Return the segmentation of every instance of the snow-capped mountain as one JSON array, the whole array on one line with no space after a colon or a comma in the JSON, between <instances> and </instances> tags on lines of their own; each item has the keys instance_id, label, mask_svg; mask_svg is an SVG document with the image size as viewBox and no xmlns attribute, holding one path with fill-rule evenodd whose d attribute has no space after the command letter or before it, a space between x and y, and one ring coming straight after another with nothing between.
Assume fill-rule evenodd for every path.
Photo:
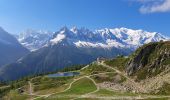
<instances>
[{"instance_id":1,"label":"snow-capped mountain","mask_svg":"<svg viewBox=\"0 0 170 100\"><path fill-rule=\"evenodd\" d=\"M17 37L19 42L25 47L29 49L31 51L37 50L38 49L44 46L52 37L53 33L48 31L44 31L40 30L40 31L31 30L27 30L25 31L18 35L20 36Z\"/></svg>"},{"instance_id":2,"label":"snow-capped mountain","mask_svg":"<svg viewBox=\"0 0 170 100\"><path fill-rule=\"evenodd\" d=\"M107 28L102 29L93 31L88 30L90 29L83 28L77 29L79 28L74 27L70 29L66 28L68 27L63 27L57 32L52 33L52 32L32 31L30 31L30 30L20 34L18 40L26 47L31 50L31 51L36 50L42 47L50 45L54 45L59 43L63 41L67 42L68 44L73 45L77 47L90 48L101 48L110 49L114 47L117 48L127 48L131 50L135 50L138 47L144 44L151 42L156 42L162 40L168 40L168 38L162 35L160 34L162 33L153 32L149 32L142 30L136 30L125 28L115 28L111 29Z\"/></svg>"},{"instance_id":3,"label":"snow-capped mountain","mask_svg":"<svg viewBox=\"0 0 170 100\"><path fill-rule=\"evenodd\" d=\"M141 30L135 30L124 28L119 28L109 29L107 28L99 30L96 30L93 32L89 30L84 28L78 29L75 27L71 28L73 29L68 29L66 26L59 31L55 33L53 37L50 41L51 44L56 44L66 39L69 44L72 44L78 47L91 47L95 48L98 47L102 48L106 48L108 49L113 47L120 48L128 48L133 50L142 45L151 42L156 42L162 40L168 40L168 38L164 36L159 33L155 32L149 32Z\"/></svg>"}]
</instances>

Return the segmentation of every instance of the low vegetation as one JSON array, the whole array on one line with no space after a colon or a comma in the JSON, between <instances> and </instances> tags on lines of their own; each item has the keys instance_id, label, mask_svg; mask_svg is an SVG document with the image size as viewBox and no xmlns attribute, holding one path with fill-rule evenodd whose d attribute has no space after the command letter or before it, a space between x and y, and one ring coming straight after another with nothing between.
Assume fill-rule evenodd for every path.
<instances>
[{"instance_id":1,"label":"low vegetation","mask_svg":"<svg viewBox=\"0 0 170 100\"><path fill-rule=\"evenodd\" d=\"M86 78L83 78L79 80L72 84L71 90L70 88L67 92L63 93L65 94L83 94L91 92L97 89L94 83L89 79L85 77Z\"/></svg>"},{"instance_id":2,"label":"low vegetation","mask_svg":"<svg viewBox=\"0 0 170 100\"><path fill-rule=\"evenodd\" d=\"M59 87L67 83L69 83L67 82L73 78L74 77L67 77L55 78L41 77L40 78L36 78L32 80L33 86L34 84L34 90L35 92L38 91L47 89Z\"/></svg>"},{"instance_id":3,"label":"low vegetation","mask_svg":"<svg viewBox=\"0 0 170 100\"><path fill-rule=\"evenodd\" d=\"M170 50L170 42L168 41L166 42L157 42L146 44L143 46L139 48L130 56L129 57L130 60L126 66L128 70L127 69L128 74L131 74L133 76L137 76L137 81L140 81L150 77L153 77L159 74L167 69L167 68L170 63L170 54L169 56Z\"/></svg>"},{"instance_id":4,"label":"low vegetation","mask_svg":"<svg viewBox=\"0 0 170 100\"><path fill-rule=\"evenodd\" d=\"M163 65L170 65L170 58L167 59L163 61Z\"/></svg>"},{"instance_id":5,"label":"low vegetation","mask_svg":"<svg viewBox=\"0 0 170 100\"><path fill-rule=\"evenodd\" d=\"M138 96L138 94L131 93L127 92L118 92L106 89L100 89L99 91L95 93L95 95L100 96Z\"/></svg>"},{"instance_id":6,"label":"low vegetation","mask_svg":"<svg viewBox=\"0 0 170 100\"><path fill-rule=\"evenodd\" d=\"M112 72L113 70L107 68L102 66L103 65L98 65L97 63L93 63L89 65L89 67L82 70L81 71L82 73L89 74L95 74L105 72Z\"/></svg>"},{"instance_id":7,"label":"low vegetation","mask_svg":"<svg viewBox=\"0 0 170 100\"><path fill-rule=\"evenodd\" d=\"M51 96L45 99L48 100L55 100L57 97L57 100L61 100L59 99L63 100L66 99L67 100L71 99L71 96L81 95L91 92L95 91L97 89L95 83L94 85L93 81L88 78L85 77L81 79L76 81L77 82L73 83L71 87L68 91L56 94Z\"/></svg>"},{"instance_id":8,"label":"low vegetation","mask_svg":"<svg viewBox=\"0 0 170 100\"><path fill-rule=\"evenodd\" d=\"M164 83L162 87L160 89L159 87L159 92L156 94L169 95L170 95L170 84L168 83Z\"/></svg>"},{"instance_id":9,"label":"low vegetation","mask_svg":"<svg viewBox=\"0 0 170 100\"><path fill-rule=\"evenodd\" d=\"M122 56L118 56L118 57L110 60L106 60L105 63L110 66L117 68L122 71L126 70L125 69L124 67L128 60L129 59Z\"/></svg>"},{"instance_id":10,"label":"low vegetation","mask_svg":"<svg viewBox=\"0 0 170 100\"><path fill-rule=\"evenodd\" d=\"M95 75L91 76L91 78L93 78L97 83L110 82L118 83L118 84L126 81L126 78L114 72L112 73L107 73Z\"/></svg>"},{"instance_id":11,"label":"low vegetation","mask_svg":"<svg viewBox=\"0 0 170 100\"><path fill-rule=\"evenodd\" d=\"M27 95L22 94L22 95L17 92L19 91L12 90L8 93L7 94L4 98L6 100L25 100L29 98L29 96Z\"/></svg>"},{"instance_id":12,"label":"low vegetation","mask_svg":"<svg viewBox=\"0 0 170 100\"><path fill-rule=\"evenodd\" d=\"M101 74L92 76L90 77L93 78L97 83L108 82L113 82L114 81L114 77L118 74L116 73L103 73L105 74ZM110 76L111 76L111 77L110 78Z\"/></svg>"}]
</instances>

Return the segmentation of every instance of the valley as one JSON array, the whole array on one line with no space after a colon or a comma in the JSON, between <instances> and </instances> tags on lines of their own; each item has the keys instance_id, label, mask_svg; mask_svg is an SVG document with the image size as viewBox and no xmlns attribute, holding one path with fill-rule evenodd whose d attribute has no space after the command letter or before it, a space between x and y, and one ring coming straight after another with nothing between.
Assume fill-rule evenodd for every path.
<instances>
[{"instance_id":1,"label":"valley","mask_svg":"<svg viewBox=\"0 0 170 100\"><path fill-rule=\"evenodd\" d=\"M104 99L106 100L125 99L129 100L133 99L154 100L160 99L167 100L170 96L166 95L157 95L146 93L144 88L140 86L138 82L136 82L128 76L123 72L114 67L107 65L106 65L104 61L100 61L102 62L94 62L86 67L76 71L76 72L80 72L80 75L76 76L62 77L55 77L51 78L46 76L48 75L39 76L29 79L25 85L20 88L22 88L24 92L22 93L18 93L18 89L12 90L12 92L9 92L5 98L7 98L11 100L41 100L100 100ZM128 90L128 88L119 88L121 87L117 84L122 84L128 82L130 84L134 87L133 90ZM116 83L114 84L118 86L114 88L111 87L103 86L101 84L106 82L109 82ZM116 80L117 78L117 82L113 82Z\"/></svg>"},{"instance_id":2,"label":"valley","mask_svg":"<svg viewBox=\"0 0 170 100\"><path fill-rule=\"evenodd\" d=\"M1 91L1 97L5 100L101 100L103 99L108 100L112 100L116 99L121 100L123 99L128 100L136 99L151 100L170 100L170 70L169 65L170 49L170 42L168 41L166 42L156 42L147 44L137 49L134 53L129 56L118 56L115 58L109 59L99 58L95 61L89 64L85 65L68 67L60 71L48 73L49 74L44 74L33 76L26 77L15 81L11 81L11 83L7 83L1 84L0 93Z\"/></svg>"}]
</instances>

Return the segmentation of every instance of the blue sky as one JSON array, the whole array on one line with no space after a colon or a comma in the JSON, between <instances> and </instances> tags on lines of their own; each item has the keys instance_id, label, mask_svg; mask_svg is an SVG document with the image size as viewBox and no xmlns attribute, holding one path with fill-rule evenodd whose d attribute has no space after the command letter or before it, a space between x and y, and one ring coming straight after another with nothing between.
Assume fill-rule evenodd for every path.
<instances>
[{"instance_id":1,"label":"blue sky","mask_svg":"<svg viewBox=\"0 0 170 100\"><path fill-rule=\"evenodd\" d=\"M40 29L45 30L56 31L60 28L65 25L69 27L75 26L80 27L85 27L89 28L93 30L107 27L110 28L121 27L125 27L135 29L143 29L149 31L154 31L163 33L165 35L170 36L170 4L169 0L0 0L0 26L12 34L16 34L23 31L27 29L34 29L38 30Z\"/></svg>"}]
</instances>

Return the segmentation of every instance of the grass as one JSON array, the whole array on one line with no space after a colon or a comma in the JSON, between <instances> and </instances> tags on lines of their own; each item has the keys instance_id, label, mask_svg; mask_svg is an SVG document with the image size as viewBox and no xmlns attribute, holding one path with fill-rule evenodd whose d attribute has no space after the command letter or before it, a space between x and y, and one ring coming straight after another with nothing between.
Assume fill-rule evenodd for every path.
<instances>
[{"instance_id":1,"label":"grass","mask_svg":"<svg viewBox=\"0 0 170 100\"><path fill-rule=\"evenodd\" d=\"M108 73L106 74L102 74L91 76L91 78L95 80L96 83L100 83L108 81L106 82L112 82L114 80L114 76L118 74L116 73ZM112 75L112 77L109 76Z\"/></svg>"},{"instance_id":2,"label":"grass","mask_svg":"<svg viewBox=\"0 0 170 100\"><path fill-rule=\"evenodd\" d=\"M11 88L7 86L1 86L0 89L0 98L7 94L10 90Z\"/></svg>"},{"instance_id":3,"label":"grass","mask_svg":"<svg viewBox=\"0 0 170 100\"><path fill-rule=\"evenodd\" d=\"M90 98L78 98L76 99L74 100L100 100L102 99Z\"/></svg>"},{"instance_id":4,"label":"grass","mask_svg":"<svg viewBox=\"0 0 170 100\"><path fill-rule=\"evenodd\" d=\"M85 77L86 78L83 78L79 80L72 84L72 87L67 91L63 93L65 94L75 94L80 95L94 91L97 89L94 83L89 79Z\"/></svg>"},{"instance_id":5,"label":"grass","mask_svg":"<svg viewBox=\"0 0 170 100\"><path fill-rule=\"evenodd\" d=\"M144 100L169 100L169 98L153 98L155 99L151 98L146 99Z\"/></svg>"},{"instance_id":6,"label":"grass","mask_svg":"<svg viewBox=\"0 0 170 100\"><path fill-rule=\"evenodd\" d=\"M91 76L91 78L95 80L96 83L111 82L118 83L122 83L126 81L126 77L123 76L118 74L119 73L114 72L112 73L105 73Z\"/></svg>"},{"instance_id":7,"label":"grass","mask_svg":"<svg viewBox=\"0 0 170 100\"><path fill-rule=\"evenodd\" d=\"M106 89L101 89L97 92L93 94L99 96L138 96L138 94L136 94L128 92L117 92Z\"/></svg>"},{"instance_id":8,"label":"grass","mask_svg":"<svg viewBox=\"0 0 170 100\"><path fill-rule=\"evenodd\" d=\"M52 96L54 97L44 98L39 98L34 100L69 100L73 99L73 97L65 96L60 97L62 96Z\"/></svg>"},{"instance_id":9,"label":"grass","mask_svg":"<svg viewBox=\"0 0 170 100\"><path fill-rule=\"evenodd\" d=\"M65 100L69 100L69 99L77 97L78 94L79 96L85 94L96 90L97 88L93 82L89 79L85 77L81 79L76 81L77 82L73 83L71 87L68 91L61 93L56 94L49 97L44 100L57 100L55 99L60 100L60 99L62 100L67 99ZM38 100L42 100L44 99L40 99ZM75 97L72 97L73 96Z\"/></svg>"},{"instance_id":10,"label":"grass","mask_svg":"<svg viewBox=\"0 0 170 100\"><path fill-rule=\"evenodd\" d=\"M125 69L124 67L126 63L128 60L128 58L122 57L117 57L117 58L109 60L106 60L105 63L110 66L117 68L122 71L126 70Z\"/></svg>"},{"instance_id":11,"label":"grass","mask_svg":"<svg viewBox=\"0 0 170 100\"><path fill-rule=\"evenodd\" d=\"M166 95L170 95L170 84L168 83L164 83L162 87L160 89L159 87L159 92L156 94Z\"/></svg>"},{"instance_id":12,"label":"grass","mask_svg":"<svg viewBox=\"0 0 170 100\"><path fill-rule=\"evenodd\" d=\"M169 58L165 60L163 62L164 65L170 65L170 58Z\"/></svg>"},{"instance_id":13,"label":"grass","mask_svg":"<svg viewBox=\"0 0 170 100\"><path fill-rule=\"evenodd\" d=\"M91 64L90 63L89 67L86 68L80 71L83 73L88 74L95 74L105 72L113 72L113 70L107 68L102 66L103 65L98 65L95 63Z\"/></svg>"},{"instance_id":14,"label":"grass","mask_svg":"<svg viewBox=\"0 0 170 100\"><path fill-rule=\"evenodd\" d=\"M4 98L6 100L25 100L29 98L29 96L28 95L20 94L16 91L15 90L11 90Z\"/></svg>"},{"instance_id":15,"label":"grass","mask_svg":"<svg viewBox=\"0 0 170 100\"><path fill-rule=\"evenodd\" d=\"M53 78L43 77L39 77L34 79L33 78L32 82L34 85L34 91L36 92L50 89L53 90L53 88L58 88L63 85L69 82L74 78L72 77L59 77Z\"/></svg>"},{"instance_id":16,"label":"grass","mask_svg":"<svg viewBox=\"0 0 170 100\"><path fill-rule=\"evenodd\" d=\"M37 91L37 92L34 93L36 94L43 95L53 93L61 92L65 90L68 86L68 84L64 84L64 85L57 87L50 88Z\"/></svg>"}]
</instances>

